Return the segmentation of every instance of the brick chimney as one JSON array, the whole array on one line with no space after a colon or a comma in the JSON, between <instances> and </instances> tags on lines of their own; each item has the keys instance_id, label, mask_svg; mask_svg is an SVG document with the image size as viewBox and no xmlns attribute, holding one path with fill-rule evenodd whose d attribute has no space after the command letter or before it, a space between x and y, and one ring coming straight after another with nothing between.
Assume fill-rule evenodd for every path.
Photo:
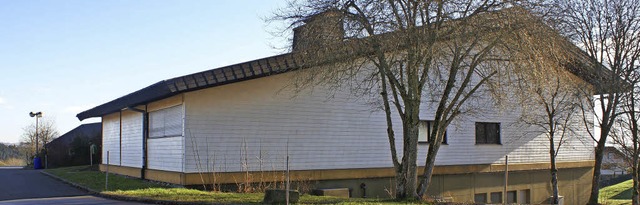
<instances>
[{"instance_id":1,"label":"brick chimney","mask_svg":"<svg viewBox=\"0 0 640 205\"><path fill-rule=\"evenodd\" d=\"M293 29L294 31L292 50L299 50L312 49L329 45L339 42L342 42L345 34L342 15L341 11L335 10L330 10L311 16L302 21L306 24Z\"/></svg>"}]
</instances>

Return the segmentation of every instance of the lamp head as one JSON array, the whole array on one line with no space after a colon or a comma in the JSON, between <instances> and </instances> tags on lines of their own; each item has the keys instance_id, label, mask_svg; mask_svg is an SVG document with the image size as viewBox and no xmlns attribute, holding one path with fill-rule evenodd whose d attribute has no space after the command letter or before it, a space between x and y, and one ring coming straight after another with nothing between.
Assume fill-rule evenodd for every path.
<instances>
[{"instance_id":1,"label":"lamp head","mask_svg":"<svg viewBox=\"0 0 640 205\"><path fill-rule=\"evenodd\" d=\"M34 113L35 112L31 112L29 113L30 117L42 117L42 112L38 112Z\"/></svg>"}]
</instances>

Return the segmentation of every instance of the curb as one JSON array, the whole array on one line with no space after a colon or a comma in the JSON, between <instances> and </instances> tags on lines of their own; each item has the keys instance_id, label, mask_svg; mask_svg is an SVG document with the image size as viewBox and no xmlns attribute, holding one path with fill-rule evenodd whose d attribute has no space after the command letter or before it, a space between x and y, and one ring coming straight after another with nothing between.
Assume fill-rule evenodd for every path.
<instances>
[{"instance_id":1,"label":"curb","mask_svg":"<svg viewBox=\"0 0 640 205\"><path fill-rule=\"evenodd\" d=\"M79 189L86 191L91 195L97 196L99 197L117 200L124 201L138 202L152 204L175 205L229 205L227 204L212 203L202 202L184 202L164 200L159 200L140 197L133 197L116 195L110 194L106 194L102 193L76 183L68 181L62 178L52 174L44 171L39 172L48 176Z\"/></svg>"}]
</instances>

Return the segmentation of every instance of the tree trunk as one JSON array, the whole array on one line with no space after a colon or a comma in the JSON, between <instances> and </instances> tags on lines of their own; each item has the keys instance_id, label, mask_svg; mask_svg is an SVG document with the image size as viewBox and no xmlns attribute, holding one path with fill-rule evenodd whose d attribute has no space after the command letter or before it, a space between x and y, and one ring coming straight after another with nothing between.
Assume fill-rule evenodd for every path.
<instances>
[{"instance_id":1,"label":"tree trunk","mask_svg":"<svg viewBox=\"0 0 640 205\"><path fill-rule=\"evenodd\" d=\"M431 182L432 179L433 169L435 165L435 160L437 152L440 147L441 143L436 142L432 142L429 147L425 163L425 166L423 171L422 180L419 187L420 187L419 191L418 196L422 198L427 191Z\"/></svg>"},{"instance_id":2,"label":"tree trunk","mask_svg":"<svg viewBox=\"0 0 640 205\"><path fill-rule=\"evenodd\" d=\"M396 199L405 200L403 199L417 198L417 151L415 151L417 148L418 127L416 121L416 126L413 126L405 124L403 130L405 136L404 139L404 144L403 155L401 164L400 169L397 173L396 178L396 184L397 188L396 193Z\"/></svg>"},{"instance_id":3,"label":"tree trunk","mask_svg":"<svg viewBox=\"0 0 640 205\"><path fill-rule=\"evenodd\" d=\"M640 205L640 182L639 184L640 172L639 167L640 165L638 141L638 125L635 121L632 124L632 135L633 147L631 161L631 165L632 171L631 173L633 181L632 197L632 205ZM635 115L632 113L632 119L635 119Z\"/></svg>"},{"instance_id":4,"label":"tree trunk","mask_svg":"<svg viewBox=\"0 0 640 205\"><path fill-rule=\"evenodd\" d=\"M558 204L559 200L559 194L558 183L557 174L557 170L555 167L555 165L552 165L551 174L552 178L553 194L552 204Z\"/></svg>"},{"instance_id":5,"label":"tree trunk","mask_svg":"<svg viewBox=\"0 0 640 205\"><path fill-rule=\"evenodd\" d=\"M631 140L633 143L633 148L632 152L633 156L631 156L631 176L633 179L633 187L631 197L631 204L636 205L640 205L640 191L638 183L639 173L638 166L640 166L639 152L640 152L638 137L638 122L636 116L636 112L635 95L633 91L629 94L631 94L631 102L629 116L630 121L631 119Z\"/></svg>"},{"instance_id":6,"label":"tree trunk","mask_svg":"<svg viewBox=\"0 0 640 205\"><path fill-rule=\"evenodd\" d=\"M558 171L556 165L556 161L555 148L553 140L553 136L550 140L550 154L551 170L550 168L552 186L553 190L553 198L551 203L554 204L558 204L559 195L558 184L558 180L557 175Z\"/></svg>"},{"instance_id":7,"label":"tree trunk","mask_svg":"<svg viewBox=\"0 0 640 205\"><path fill-rule=\"evenodd\" d=\"M637 161L634 161L634 165L632 167L632 178L633 182L632 197L632 205L639 205L639 192L638 173L639 175ZM635 156L633 158L637 159L639 157Z\"/></svg>"},{"instance_id":8,"label":"tree trunk","mask_svg":"<svg viewBox=\"0 0 640 205\"><path fill-rule=\"evenodd\" d=\"M396 199L400 200L411 199L409 198L414 198L416 194L415 193L416 188L415 187L415 181L413 178L415 175L415 171L408 168L408 166L401 166L401 170L396 174Z\"/></svg>"},{"instance_id":9,"label":"tree trunk","mask_svg":"<svg viewBox=\"0 0 640 205\"><path fill-rule=\"evenodd\" d=\"M606 140L603 140L602 135L602 134L601 135L601 137L597 144L596 148L595 149L595 156L594 171L592 179L592 183L591 192L589 200L587 204L592 205L596 205L600 203L598 201L599 197L599 184L601 172L603 156L603 152L605 145ZM601 132L602 133L606 133L603 129Z\"/></svg>"}]
</instances>

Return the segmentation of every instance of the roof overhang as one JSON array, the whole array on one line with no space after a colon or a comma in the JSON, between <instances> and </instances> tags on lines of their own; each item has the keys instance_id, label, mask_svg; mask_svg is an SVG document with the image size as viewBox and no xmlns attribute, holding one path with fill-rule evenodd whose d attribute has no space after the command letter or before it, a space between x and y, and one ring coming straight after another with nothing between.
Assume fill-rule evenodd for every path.
<instances>
[{"instance_id":1,"label":"roof overhang","mask_svg":"<svg viewBox=\"0 0 640 205\"><path fill-rule=\"evenodd\" d=\"M281 73L295 69L297 65L291 53L279 55L265 58L214 69L161 81L149 86L124 96L98 106L80 113L75 116L80 120L95 117L100 117L112 113L118 112L123 109L140 105L166 98L183 93L223 85L258 78Z\"/></svg>"}]
</instances>

